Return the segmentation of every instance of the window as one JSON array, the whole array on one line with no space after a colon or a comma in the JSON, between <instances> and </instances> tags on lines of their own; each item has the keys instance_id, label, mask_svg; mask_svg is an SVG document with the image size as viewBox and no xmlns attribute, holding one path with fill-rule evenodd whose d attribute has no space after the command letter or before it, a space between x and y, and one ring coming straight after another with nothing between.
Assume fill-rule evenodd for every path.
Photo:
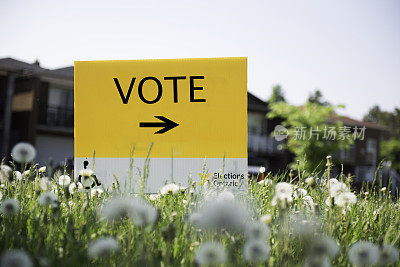
<instances>
[{"instance_id":1,"label":"window","mask_svg":"<svg viewBox=\"0 0 400 267\"><path fill-rule=\"evenodd\" d=\"M372 138L368 139L367 138L366 147L366 162L367 164L376 165L377 157L377 140Z\"/></svg>"}]
</instances>

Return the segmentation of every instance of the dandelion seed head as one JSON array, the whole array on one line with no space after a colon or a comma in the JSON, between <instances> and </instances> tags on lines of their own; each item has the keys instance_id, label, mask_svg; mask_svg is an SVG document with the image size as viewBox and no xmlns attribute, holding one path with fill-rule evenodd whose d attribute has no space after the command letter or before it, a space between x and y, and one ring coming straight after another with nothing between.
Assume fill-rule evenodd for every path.
<instances>
[{"instance_id":1,"label":"dandelion seed head","mask_svg":"<svg viewBox=\"0 0 400 267\"><path fill-rule=\"evenodd\" d=\"M83 169L79 171L79 174L80 176L88 178L94 175L94 171L90 169Z\"/></svg>"},{"instance_id":2,"label":"dandelion seed head","mask_svg":"<svg viewBox=\"0 0 400 267\"><path fill-rule=\"evenodd\" d=\"M209 265L214 265L221 264L225 263L227 259L227 255L225 251L225 249L222 244L218 243L210 242L204 242L196 251L195 256L195 260L200 266Z\"/></svg>"},{"instance_id":3,"label":"dandelion seed head","mask_svg":"<svg viewBox=\"0 0 400 267\"><path fill-rule=\"evenodd\" d=\"M374 265L378 262L379 258L379 250L377 246L369 242L363 241L359 241L351 246L348 252L348 255L349 261L355 265L361 266L370 265Z\"/></svg>"},{"instance_id":4,"label":"dandelion seed head","mask_svg":"<svg viewBox=\"0 0 400 267\"><path fill-rule=\"evenodd\" d=\"M154 201L158 200L159 198L160 200L161 195L159 194L152 194L149 196L149 200Z\"/></svg>"},{"instance_id":5,"label":"dandelion seed head","mask_svg":"<svg viewBox=\"0 0 400 267\"><path fill-rule=\"evenodd\" d=\"M270 254L270 249L266 242L261 240L250 240L246 242L246 243L243 250L243 255L246 262L251 263L263 263L268 261Z\"/></svg>"},{"instance_id":6,"label":"dandelion seed head","mask_svg":"<svg viewBox=\"0 0 400 267\"><path fill-rule=\"evenodd\" d=\"M83 185L79 182L75 183L71 183L68 188L70 194L74 194L78 192L82 192L83 190Z\"/></svg>"},{"instance_id":7,"label":"dandelion seed head","mask_svg":"<svg viewBox=\"0 0 400 267\"><path fill-rule=\"evenodd\" d=\"M159 191L160 194L163 195L171 194L175 194L179 192L180 192L181 187L173 183L169 183L171 184L164 185Z\"/></svg>"},{"instance_id":8,"label":"dandelion seed head","mask_svg":"<svg viewBox=\"0 0 400 267\"><path fill-rule=\"evenodd\" d=\"M264 179L260 181L257 183L261 186L272 186L273 182L271 179Z\"/></svg>"},{"instance_id":9,"label":"dandelion seed head","mask_svg":"<svg viewBox=\"0 0 400 267\"><path fill-rule=\"evenodd\" d=\"M51 180L47 177L42 177L44 178L39 178L39 185L40 189L44 191L51 190L52 188L52 184Z\"/></svg>"},{"instance_id":10,"label":"dandelion seed head","mask_svg":"<svg viewBox=\"0 0 400 267\"><path fill-rule=\"evenodd\" d=\"M58 181L59 185L66 187L70 185L71 181L71 180L70 176L66 175L62 175L58 177Z\"/></svg>"},{"instance_id":11,"label":"dandelion seed head","mask_svg":"<svg viewBox=\"0 0 400 267\"><path fill-rule=\"evenodd\" d=\"M399 261L399 253L398 249L391 245L387 244L383 244L380 249L380 255L378 265L383 266L385 266L390 264L395 263Z\"/></svg>"},{"instance_id":12,"label":"dandelion seed head","mask_svg":"<svg viewBox=\"0 0 400 267\"><path fill-rule=\"evenodd\" d=\"M260 217L260 222L266 224L266 225L270 225L272 222L272 215L268 214L266 214Z\"/></svg>"},{"instance_id":13,"label":"dandelion seed head","mask_svg":"<svg viewBox=\"0 0 400 267\"><path fill-rule=\"evenodd\" d=\"M335 204L340 207L347 207L352 205L356 203L357 202L357 198L355 194L350 192L346 192L339 194L335 199Z\"/></svg>"},{"instance_id":14,"label":"dandelion seed head","mask_svg":"<svg viewBox=\"0 0 400 267\"><path fill-rule=\"evenodd\" d=\"M14 171L13 174L15 180L21 181L23 178L23 174L22 176L21 172L17 171Z\"/></svg>"},{"instance_id":15,"label":"dandelion seed head","mask_svg":"<svg viewBox=\"0 0 400 267\"><path fill-rule=\"evenodd\" d=\"M93 259L103 257L108 255L113 252L117 251L119 248L119 244L114 238L110 237L106 237L95 240L89 245L88 252L88 256Z\"/></svg>"},{"instance_id":16,"label":"dandelion seed head","mask_svg":"<svg viewBox=\"0 0 400 267\"><path fill-rule=\"evenodd\" d=\"M36 156L36 150L32 145L28 143L27 143L22 142L18 143L12 148L11 155L14 160L19 163L25 163L32 162Z\"/></svg>"},{"instance_id":17,"label":"dandelion seed head","mask_svg":"<svg viewBox=\"0 0 400 267\"><path fill-rule=\"evenodd\" d=\"M14 250L9 250L2 253L0 259L0 266L5 267L29 267L33 266L33 263L29 255L25 252L21 250L17 249L12 249Z\"/></svg>"},{"instance_id":18,"label":"dandelion seed head","mask_svg":"<svg viewBox=\"0 0 400 267\"><path fill-rule=\"evenodd\" d=\"M284 182L280 182L276 184L275 189L275 195L279 197L279 195L288 195L292 196L293 192L293 189L291 184Z\"/></svg>"},{"instance_id":19,"label":"dandelion seed head","mask_svg":"<svg viewBox=\"0 0 400 267\"><path fill-rule=\"evenodd\" d=\"M103 207L101 211L101 216L103 220L110 221L117 220L121 219L126 218L130 219L134 224L138 226L147 225L153 224L157 218L157 212L154 207L143 200L135 199L126 197L124 198L119 198L113 199L107 202Z\"/></svg>"},{"instance_id":20,"label":"dandelion seed head","mask_svg":"<svg viewBox=\"0 0 400 267\"><path fill-rule=\"evenodd\" d=\"M91 198L98 197L99 197L103 194L103 190L99 188L93 188L95 189L91 189L90 194L91 194Z\"/></svg>"},{"instance_id":21,"label":"dandelion seed head","mask_svg":"<svg viewBox=\"0 0 400 267\"><path fill-rule=\"evenodd\" d=\"M0 182L5 183L3 182L9 181L13 172L13 170L10 166L6 165L1 165L0 168Z\"/></svg>"},{"instance_id":22,"label":"dandelion seed head","mask_svg":"<svg viewBox=\"0 0 400 267\"><path fill-rule=\"evenodd\" d=\"M42 206L46 206L51 205L57 202L58 200L57 196L54 192L50 191L48 191L40 194L38 198L38 203Z\"/></svg>"},{"instance_id":23,"label":"dandelion seed head","mask_svg":"<svg viewBox=\"0 0 400 267\"><path fill-rule=\"evenodd\" d=\"M20 205L18 201L14 199L10 198L2 201L0 205L0 211L5 215L13 215L17 214L20 210Z\"/></svg>"},{"instance_id":24,"label":"dandelion seed head","mask_svg":"<svg viewBox=\"0 0 400 267\"><path fill-rule=\"evenodd\" d=\"M46 173L47 169L46 166L42 166L44 167L41 167L38 169L39 173L43 173L42 174Z\"/></svg>"},{"instance_id":25,"label":"dandelion seed head","mask_svg":"<svg viewBox=\"0 0 400 267\"><path fill-rule=\"evenodd\" d=\"M331 197L336 197L342 193L348 192L350 191L346 184L344 183L338 182L330 187L330 193Z\"/></svg>"},{"instance_id":26,"label":"dandelion seed head","mask_svg":"<svg viewBox=\"0 0 400 267\"><path fill-rule=\"evenodd\" d=\"M233 202L229 201L219 201L215 202L207 203L204 207L200 212L202 215L201 220L201 224L204 228L209 229L220 229L233 230L235 231L244 229L245 225L248 220L249 216L247 209L242 203Z\"/></svg>"},{"instance_id":27,"label":"dandelion seed head","mask_svg":"<svg viewBox=\"0 0 400 267\"><path fill-rule=\"evenodd\" d=\"M270 228L266 225L260 222L251 222L253 223L249 223L246 225L245 234L247 239L250 240L260 240L265 241L270 235Z\"/></svg>"}]
</instances>

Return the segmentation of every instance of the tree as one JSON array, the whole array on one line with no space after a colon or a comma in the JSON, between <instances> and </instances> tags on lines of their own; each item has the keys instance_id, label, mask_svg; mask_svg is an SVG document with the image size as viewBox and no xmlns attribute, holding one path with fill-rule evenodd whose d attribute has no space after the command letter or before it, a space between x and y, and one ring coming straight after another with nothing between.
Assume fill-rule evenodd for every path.
<instances>
[{"instance_id":1,"label":"tree","mask_svg":"<svg viewBox=\"0 0 400 267\"><path fill-rule=\"evenodd\" d=\"M286 102L286 100L284 94L284 93L280 85L274 85L272 89L272 94L268 101L269 103Z\"/></svg>"},{"instance_id":2,"label":"tree","mask_svg":"<svg viewBox=\"0 0 400 267\"><path fill-rule=\"evenodd\" d=\"M324 106L328 106L331 104L325 100L320 90L316 90L312 93L311 93L309 97L307 102L311 103L315 103Z\"/></svg>"},{"instance_id":3,"label":"tree","mask_svg":"<svg viewBox=\"0 0 400 267\"><path fill-rule=\"evenodd\" d=\"M396 108L395 108L393 112L383 111L382 111L378 105L374 105L364 117L363 120L368 121L376 123L379 125L386 127L386 131L384 133L384 138L388 139L393 137L396 138L400 139L400 109Z\"/></svg>"},{"instance_id":4,"label":"tree","mask_svg":"<svg viewBox=\"0 0 400 267\"><path fill-rule=\"evenodd\" d=\"M394 138L381 142L380 151L380 157L385 160L390 161L391 161L392 165L391 167L395 169L399 174L400 172L400 139Z\"/></svg>"},{"instance_id":5,"label":"tree","mask_svg":"<svg viewBox=\"0 0 400 267\"><path fill-rule=\"evenodd\" d=\"M336 114L334 106L324 106L317 103L308 102L304 105L299 107L285 103L279 102L270 105L271 110L267 115L268 118L274 118L279 117L283 119L282 125L288 129L288 138L285 147L295 155L295 162L299 159L301 166L310 173L322 170L325 166L324 162L327 156L335 153L342 149L348 149L353 142L353 139L349 138L342 140L338 138L331 140L327 140L327 138L323 138L324 132L329 127L334 127L337 131L342 125L340 121L327 122L332 121L332 117ZM296 163L292 163L291 165L292 169ZM304 130L304 139L302 136Z\"/></svg>"}]
</instances>

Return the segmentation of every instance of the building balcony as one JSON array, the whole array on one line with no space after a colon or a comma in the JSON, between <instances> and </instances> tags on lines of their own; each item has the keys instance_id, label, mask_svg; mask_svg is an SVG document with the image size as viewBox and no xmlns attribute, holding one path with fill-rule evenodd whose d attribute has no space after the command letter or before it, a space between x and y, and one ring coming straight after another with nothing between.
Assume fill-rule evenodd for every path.
<instances>
[{"instance_id":1,"label":"building balcony","mask_svg":"<svg viewBox=\"0 0 400 267\"><path fill-rule=\"evenodd\" d=\"M39 115L38 124L40 125L60 127L73 128L74 124L74 112L73 108L66 107L60 106L42 105L39 109Z\"/></svg>"}]
</instances>

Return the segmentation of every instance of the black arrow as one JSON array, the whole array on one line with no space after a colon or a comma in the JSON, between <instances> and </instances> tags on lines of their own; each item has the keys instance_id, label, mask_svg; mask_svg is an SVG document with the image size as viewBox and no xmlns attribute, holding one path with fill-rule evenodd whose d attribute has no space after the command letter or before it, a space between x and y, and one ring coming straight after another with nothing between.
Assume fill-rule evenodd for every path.
<instances>
[{"instance_id":1,"label":"black arrow","mask_svg":"<svg viewBox=\"0 0 400 267\"><path fill-rule=\"evenodd\" d=\"M163 127L163 128L155 132L155 134L161 134L166 132L174 128L179 125L173 121L163 116L155 116L153 117L157 118L163 122L141 122L139 123L139 127Z\"/></svg>"}]
</instances>

